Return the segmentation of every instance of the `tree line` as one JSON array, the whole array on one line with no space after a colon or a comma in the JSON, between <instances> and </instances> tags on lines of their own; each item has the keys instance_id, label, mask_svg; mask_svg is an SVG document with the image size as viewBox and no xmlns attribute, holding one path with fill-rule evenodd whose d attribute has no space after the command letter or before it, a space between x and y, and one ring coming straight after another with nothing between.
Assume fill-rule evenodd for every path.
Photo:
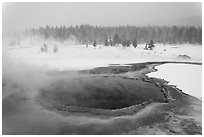
<instances>
[{"instance_id":1,"label":"tree line","mask_svg":"<svg viewBox=\"0 0 204 137\"><path fill-rule=\"evenodd\" d=\"M54 27L49 26L30 29L26 31L26 34L28 34L32 36L41 36L46 39L52 38L53 39L61 41L65 41L71 38L73 38L78 42L81 44L91 44L95 43L99 44L103 44L107 46L109 45L113 46L117 44L120 44L128 46L131 44L136 46L137 44L142 43L147 43L152 40L156 43L171 44L181 44L185 43L194 44L202 44L202 28L200 27L188 26L149 26L143 27L129 26L107 27L96 26L84 25L70 26L68 27L64 25L59 27L58 26Z\"/></svg>"}]
</instances>

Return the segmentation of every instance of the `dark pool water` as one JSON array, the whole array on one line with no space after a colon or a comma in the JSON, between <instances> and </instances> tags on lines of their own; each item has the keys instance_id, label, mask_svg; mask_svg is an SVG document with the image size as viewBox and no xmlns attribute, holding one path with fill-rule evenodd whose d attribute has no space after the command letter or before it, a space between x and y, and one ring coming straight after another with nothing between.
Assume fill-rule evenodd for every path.
<instances>
[{"instance_id":1,"label":"dark pool water","mask_svg":"<svg viewBox=\"0 0 204 137\"><path fill-rule=\"evenodd\" d=\"M136 105L149 100L163 98L163 94L161 93L161 89L155 86L154 84L145 82L141 80L135 80L118 77L103 77L98 76L96 77L89 77L77 78L70 80L62 80L52 83L49 87L41 89L40 95L43 100L45 100L54 106L57 105L61 105L72 106L92 108L109 109L118 109L128 107L134 105Z\"/></svg>"}]
</instances>

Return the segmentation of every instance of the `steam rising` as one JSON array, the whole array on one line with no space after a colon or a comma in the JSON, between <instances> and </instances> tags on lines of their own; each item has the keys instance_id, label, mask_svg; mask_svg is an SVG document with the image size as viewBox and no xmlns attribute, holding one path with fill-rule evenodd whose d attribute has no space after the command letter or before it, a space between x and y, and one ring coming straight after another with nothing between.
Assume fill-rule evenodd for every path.
<instances>
[{"instance_id":1,"label":"steam rising","mask_svg":"<svg viewBox=\"0 0 204 137\"><path fill-rule=\"evenodd\" d=\"M2 71L3 71L2 75L3 81L3 98L7 96L9 94L5 92L10 92L12 93L17 91L19 90L7 90L9 85L16 85L16 87L18 87L22 89L26 89L29 90L29 95L34 94L34 91L32 90L36 90L42 87L50 81L49 77L46 73L45 69L43 68L38 67L29 65L18 60L13 59L9 58L4 52L3 56Z\"/></svg>"},{"instance_id":2,"label":"steam rising","mask_svg":"<svg viewBox=\"0 0 204 137\"><path fill-rule=\"evenodd\" d=\"M50 101L53 106L60 105L75 106L91 108L108 109L119 109L127 107L134 105L140 104L151 99L160 99L164 98L163 94L160 92L160 88L154 86L154 85L140 81L131 80L118 77L111 77L105 78L100 76L98 77L94 77L88 76L90 77L79 78L75 78L70 81L66 80L61 80L56 82L52 84L48 87L42 89L41 95L44 99Z\"/></svg>"}]
</instances>

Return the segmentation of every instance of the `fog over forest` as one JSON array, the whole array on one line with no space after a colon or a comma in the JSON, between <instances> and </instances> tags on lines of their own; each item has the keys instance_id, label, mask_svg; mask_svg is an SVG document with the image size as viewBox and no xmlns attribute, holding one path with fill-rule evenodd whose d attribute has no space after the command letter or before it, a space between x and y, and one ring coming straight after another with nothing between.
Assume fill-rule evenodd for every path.
<instances>
[{"instance_id":1,"label":"fog over forest","mask_svg":"<svg viewBox=\"0 0 204 137\"><path fill-rule=\"evenodd\" d=\"M125 45L147 43L152 39L155 43L170 44L182 44L186 43L193 44L202 44L202 27L186 26L174 26L170 27L166 26L150 26L142 27L130 26L108 27L97 26L83 25L70 26L68 27L64 25L55 27L46 25L48 26L43 27L28 29L21 34L22 35L31 37L35 37L39 36L45 39L52 39L63 42L69 39L76 41L79 44L92 44L95 42L98 44L103 44L107 46L111 45L112 46L119 44ZM19 35L18 33L13 33L12 36Z\"/></svg>"}]
</instances>

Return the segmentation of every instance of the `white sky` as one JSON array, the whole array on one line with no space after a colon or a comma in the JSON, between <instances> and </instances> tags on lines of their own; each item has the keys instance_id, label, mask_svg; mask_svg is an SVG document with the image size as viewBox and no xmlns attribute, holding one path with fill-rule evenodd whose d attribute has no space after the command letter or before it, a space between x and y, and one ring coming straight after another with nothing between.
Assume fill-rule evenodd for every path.
<instances>
[{"instance_id":1,"label":"white sky","mask_svg":"<svg viewBox=\"0 0 204 137\"><path fill-rule=\"evenodd\" d=\"M85 24L104 26L127 25L141 26L154 25L162 26L160 25L185 25L202 26L202 3L170 3L164 2L166 3L3 3L2 12L2 19L3 32L6 32L15 30L19 30L32 27L36 27L48 25L54 26L67 25L65 26Z\"/></svg>"}]
</instances>

